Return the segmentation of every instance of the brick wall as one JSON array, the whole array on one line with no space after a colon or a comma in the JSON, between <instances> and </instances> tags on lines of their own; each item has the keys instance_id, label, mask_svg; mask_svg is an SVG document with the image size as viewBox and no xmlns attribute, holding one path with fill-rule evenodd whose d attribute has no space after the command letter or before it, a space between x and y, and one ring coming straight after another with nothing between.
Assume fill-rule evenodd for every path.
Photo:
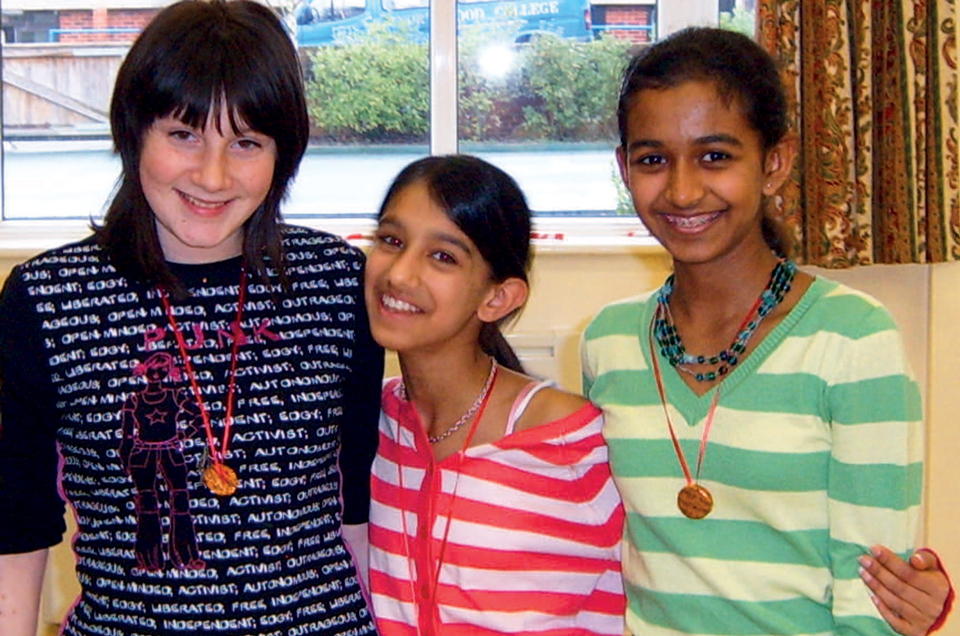
<instances>
[{"instance_id":1,"label":"brick wall","mask_svg":"<svg viewBox=\"0 0 960 636\"><path fill-rule=\"evenodd\" d=\"M652 31L648 30L624 28L617 30L617 26L629 27L648 26L652 25L653 7L649 6L611 5L593 4L593 26L605 26L602 32L618 38L637 43L652 42Z\"/></svg>"},{"instance_id":2,"label":"brick wall","mask_svg":"<svg viewBox=\"0 0 960 636\"><path fill-rule=\"evenodd\" d=\"M131 42L135 39L139 32L157 13L157 9L95 9L93 10L68 10L59 12L59 28L64 29L136 29L136 32L109 33L94 31L87 33L60 33L58 42L69 43L104 43Z\"/></svg>"}]
</instances>

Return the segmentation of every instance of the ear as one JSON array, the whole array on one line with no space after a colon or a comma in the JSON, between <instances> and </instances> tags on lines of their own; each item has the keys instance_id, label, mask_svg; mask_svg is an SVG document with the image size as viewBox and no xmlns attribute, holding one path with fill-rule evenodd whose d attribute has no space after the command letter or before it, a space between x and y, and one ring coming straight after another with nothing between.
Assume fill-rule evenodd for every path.
<instances>
[{"instance_id":1,"label":"ear","mask_svg":"<svg viewBox=\"0 0 960 636\"><path fill-rule=\"evenodd\" d=\"M529 293L529 285L520 278L512 277L493 285L477 311L477 315L482 322L496 322L506 317L524 305Z\"/></svg>"},{"instance_id":2,"label":"ear","mask_svg":"<svg viewBox=\"0 0 960 636\"><path fill-rule=\"evenodd\" d=\"M799 147L799 138L794 134L788 133L785 137L766 153L764 164L765 174L765 179L763 187L763 195L768 196L774 195L790 177Z\"/></svg>"},{"instance_id":3,"label":"ear","mask_svg":"<svg viewBox=\"0 0 960 636\"><path fill-rule=\"evenodd\" d=\"M629 177L628 162L629 158L626 149L621 145L616 148L616 156L620 177L625 186L629 189Z\"/></svg>"}]
</instances>

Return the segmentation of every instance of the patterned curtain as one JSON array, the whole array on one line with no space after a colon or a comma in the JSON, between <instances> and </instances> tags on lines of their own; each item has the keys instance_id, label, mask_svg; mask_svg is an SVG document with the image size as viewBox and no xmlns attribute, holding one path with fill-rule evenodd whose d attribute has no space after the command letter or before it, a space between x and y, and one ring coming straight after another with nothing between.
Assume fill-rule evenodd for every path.
<instances>
[{"instance_id":1,"label":"patterned curtain","mask_svg":"<svg viewBox=\"0 0 960 636\"><path fill-rule=\"evenodd\" d=\"M793 110L794 128L800 135L800 156L793 181L783 187L775 203L780 213L797 234L800 261L833 269L875 263L928 263L960 260L960 131L958 127L957 9L954 0L757 0L757 39L780 60Z\"/></svg>"}]
</instances>

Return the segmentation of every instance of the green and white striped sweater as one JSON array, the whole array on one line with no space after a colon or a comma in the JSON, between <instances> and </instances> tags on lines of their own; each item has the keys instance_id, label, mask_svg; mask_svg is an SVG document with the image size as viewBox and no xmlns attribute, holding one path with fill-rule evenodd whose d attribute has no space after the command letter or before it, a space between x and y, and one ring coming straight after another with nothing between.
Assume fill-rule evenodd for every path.
<instances>
[{"instance_id":1,"label":"green and white striped sweater","mask_svg":"<svg viewBox=\"0 0 960 636\"><path fill-rule=\"evenodd\" d=\"M919 539L923 460L922 408L918 387L909 372L899 333L889 314L874 298L818 277L792 311L725 380L699 480L714 494L715 506L708 518L693 521L680 515L675 498L685 481L669 435L649 360L648 328L657 302L653 293L606 306L587 328L582 345L585 394L605 411L611 466L627 512L623 551L623 569L628 597L627 626L637 636L693 634L735 636L894 633L877 612L858 576L857 558L873 543L882 543L905 556ZM702 429L713 392L697 397L661 355L660 362L674 425L691 468L695 467Z\"/></svg>"}]
</instances>

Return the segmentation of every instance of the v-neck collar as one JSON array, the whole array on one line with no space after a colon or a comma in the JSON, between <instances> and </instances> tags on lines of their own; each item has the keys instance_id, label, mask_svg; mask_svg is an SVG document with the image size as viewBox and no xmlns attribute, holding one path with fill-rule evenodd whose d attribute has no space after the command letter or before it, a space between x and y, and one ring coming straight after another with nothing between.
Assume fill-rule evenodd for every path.
<instances>
[{"instance_id":1,"label":"v-neck collar","mask_svg":"<svg viewBox=\"0 0 960 636\"><path fill-rule=\"evenodd\" d=\"M816 276L813 281L796 304L790 311L724 379L721 383L701 395L697 395L680 376L681 372L672 367L654 344L655 352L650 349L650 325L656 311L655 292L641 314L638 335L647 367L652 370L652 355L657 355L663 379L663 384L668 402L684 419L687 426L695 426L706 417L715 391L722 386L720 401L721 407L725 397L735 393L743 383L783 341L786 336L802 318L817 299L828 291L828 282Z\"/></svg>"}]
</instances>

